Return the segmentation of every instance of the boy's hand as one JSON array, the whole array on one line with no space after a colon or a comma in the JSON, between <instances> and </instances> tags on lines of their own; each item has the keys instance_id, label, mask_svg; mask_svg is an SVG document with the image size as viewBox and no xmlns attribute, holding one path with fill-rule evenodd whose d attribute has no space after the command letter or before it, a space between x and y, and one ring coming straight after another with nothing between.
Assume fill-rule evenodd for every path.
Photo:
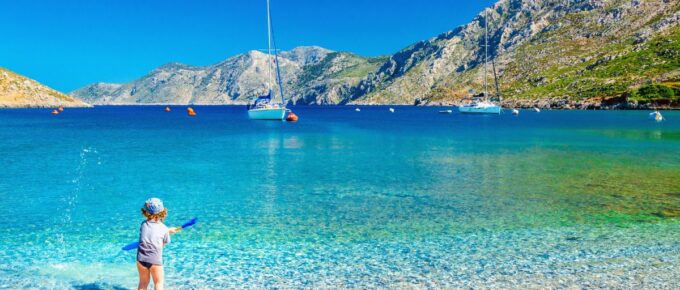
<instances>
[{"instance_id":1,"label":"boy's hand","mask_svg":"<svg viewBox=\"0 0 680 290\"><path fill-rule=\"evenodd\" d=\"M183 228L180 227L176 227L174 228L170 228L169 231L170 234L174 234L178 232Z\"/></svg>"}]
</instances>

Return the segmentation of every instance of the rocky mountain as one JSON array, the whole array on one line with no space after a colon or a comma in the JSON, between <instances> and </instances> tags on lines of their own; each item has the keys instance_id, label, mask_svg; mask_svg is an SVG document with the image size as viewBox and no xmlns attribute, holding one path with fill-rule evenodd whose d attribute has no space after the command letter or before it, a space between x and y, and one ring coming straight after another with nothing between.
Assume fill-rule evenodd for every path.
<instances>
[{"instance_id":1,"label":"rocky mountain","mask_svg":"<svg viewBox=\"0 0 680 290\"><path fill-rule=\"evenodd\" d=\"M346 103L413 103L417 100L427 104L441 104L456 103L471 92L483 90L484 37L485 13L488 18L489 68L488 77L491 84L488 90L493 90L492 64L496 66L506 106L556 106L567 107L571 104L585 108L602 104L609 98L624 97L626 101L643 102L651 96L641 95L639 88L655 84L677 92L675 102L680 98L680 1L674 0L502 0L481 13L470 23L429 40L417 43L393 55L378 71L362 80L346 97Z\"/></svg>"},{"instance_id":2,"label":"rocky mountain","mask_svg":"<svg viewBox=\"0 0 680 290\"><path fill-rule=\"evenodd\" d=\"M0 67L0 108L47 107L89 107L90 105L76 98L69 96L47 87L37 82L26 77L22 76Z\"/></svg>"},{"instance_id":3,"label":"rocky mountain","mask_svg":"<svg viewBox=\"0 0 680 290\"><path fill-rule=\"evenodd\" d=\"M268 76L268 55L258 51L251 51L245 54L238 55L216 64L207 66L191 66L178 63L170 63L156 69L147 75L131 83L121 84L96 83L74 91L70 94L96 104L239 104L245 104L252 98L266 93ZM340 102L344 91L355 84L370 72L375 70L386 59L376 58L365 58L349 53L332 51L318 47L298 47L291 51L283 52L278 56L286 97L295 102L300 101L311 104L327 104ZM275 96L278 97L278 92L275 88Z\"/></svg>"},{"instance_id":4,"label":"rocky mountain","mask_svg":"<svg viewBox=\"0 0 680 290\"><path fill-rule=\"evenodd\" d=\"M470 23L433 38L413 44L389 57L367 58L344 52L336 52L317 47L303 47L281 53L280 62L287 95L296 103L315 104L455 104L472 93L483 91L484 37L488 25L489 90L495 94L493 71L495 67L505 105L515 107L548 106L590 108L614 105L660 104L680 105L680 0L501 0L476 16ZM73 96L98 104L189 103L228 104L242 103L266 91L264 84L267 77L266 55L254 50L211 66L197 67L178 64L169 64L159 68L139 80L125 84L94 84L72 92Z\"/></svg>"}]
</instances>

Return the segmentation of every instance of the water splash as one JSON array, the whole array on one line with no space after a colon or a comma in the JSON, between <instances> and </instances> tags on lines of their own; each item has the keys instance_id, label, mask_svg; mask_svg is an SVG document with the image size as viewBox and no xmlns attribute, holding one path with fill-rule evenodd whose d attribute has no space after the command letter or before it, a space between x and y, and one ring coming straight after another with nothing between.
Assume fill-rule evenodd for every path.
<instances>
[{"instance_id":1,"label":"water splash","mask_svg":"<svg viewBox=\"0 0 680 290\"><path fill-rule=\"evenodd\" d=\"M55 239L59 247L57 256L61 261L65 261L68 256L69 243L66 239L67 235L65 231L73 226L73 216L78 205L79 196L86 185L84 181L87 171L89 165L93 162L97 165L101 165L101 159L96 148L90 147L84 147L79 154L78 162L72 174L73 177L71 181L72 186L68 193L62 196L60 200L65 206L62 209L62 214L59 221L60 229L55 235Z\"/></svg>"}]
</instances>

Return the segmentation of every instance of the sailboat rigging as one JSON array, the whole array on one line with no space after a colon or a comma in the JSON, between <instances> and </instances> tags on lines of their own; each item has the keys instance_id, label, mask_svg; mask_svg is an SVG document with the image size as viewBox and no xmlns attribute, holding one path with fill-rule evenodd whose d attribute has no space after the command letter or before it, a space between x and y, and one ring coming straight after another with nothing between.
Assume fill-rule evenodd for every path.
<instances>
[{"instance_id":1,"label":"sailboat rigging","mask_svg":"<svg viewBox=\"0 0 680 290\"><path fill-rule=\"evenodd\" d=\"M484 42L485 40L484 49L484 88L483 99L478 97L473 99L472 103L457 107L459 108L459 112L468 114L500 114L501 110L500 106L490 101L488 90L488 20L487 9L484 12L484 21L485 25L484 30ZM496 73L495 68L495 63L493 63L494 80L496 85L496 94L500 102L500 95Z\"/></svg>"}]
</instances>

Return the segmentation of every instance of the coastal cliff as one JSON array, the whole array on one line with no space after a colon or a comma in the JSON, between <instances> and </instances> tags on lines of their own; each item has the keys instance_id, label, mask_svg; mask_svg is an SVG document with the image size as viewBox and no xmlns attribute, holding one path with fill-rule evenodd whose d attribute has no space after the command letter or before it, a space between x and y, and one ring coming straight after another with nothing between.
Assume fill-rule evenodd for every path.
<instances>
[{"instance_id":1,"label":"coastal cliff","mask_svg":"<svg viewBox=\"0 0 680 290\"><path fill-rule=\"evenodd\" d=\"M497 71L503 104L508 107L533 107L575 109L609 109L680 108L680 1L659 0L500 0L464 25L430 39L418 42L388 57L368 58L345 52L336 52L318 47L301 47L279 54L285 92L291 103L323 105L328 104L389 104L454 105L473 95L483 91L485 46L484 30L488 25L488 79L493 84L492 67ZM155 104L164 103L187 104L242 104L266 91L266 55L255 50L210 66L197 67L174 63L163 66L135 81L124 84L96 83L74 91L72 95L96 104ZM489 94L495 94L495 86L489 85Z\"/></svg>"},{"instance_id":2,"label":"coastal cliff","mask_svg":"<svg viewBox=\"0 0 680 290\"><path fill-rule=\"evenodd\" d=\"M488 24L489 92L494 95L492 67L496 68L499 77L501 94L507 106L518 107L537 106L559 108L641 108L654 105L679 106L680 89L680 2L663 0L536 0L532 1L512 0L501 0L475 17L472 22L428 40L417 43L395 54L376 72L363 79L347 98L347 103L368 104L399 103L442 104L457 104L464 98L483 90L484 40L484 27ZM665 87L672 94L645 93L657 85Z\"/></svg>"},{"instance_id":3,"label":"coastal cliff","mask_svg":"<svg viewBox=\"0 0 680 290\"><path fill-rule=\"evenodd\" d=\"M0 67L0 108L23 108L32 107L36 108L49 107L89 107L92 106L74 97L66 95L39 83L26 77L22 76Z\"/></svg>"}]
</instances>

